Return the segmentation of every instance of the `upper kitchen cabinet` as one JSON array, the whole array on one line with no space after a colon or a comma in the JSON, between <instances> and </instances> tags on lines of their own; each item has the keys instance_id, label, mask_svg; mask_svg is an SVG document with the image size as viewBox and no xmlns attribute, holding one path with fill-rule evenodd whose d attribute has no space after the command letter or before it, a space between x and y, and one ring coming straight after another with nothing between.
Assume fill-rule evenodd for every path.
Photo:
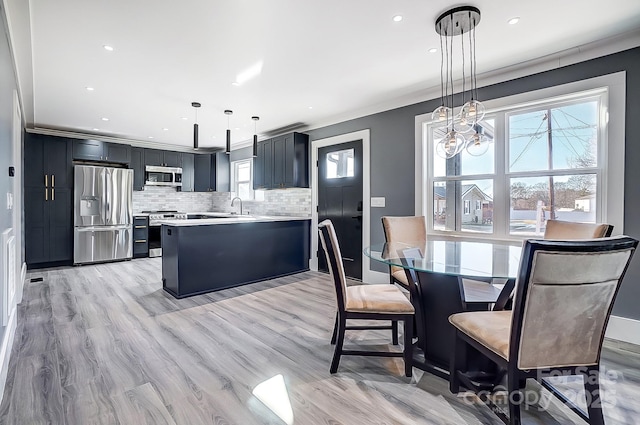
<instances>
[{"instance_id":1,"label":"upper kitchen cabinet","mask_svg":"<svg viewBox=\"0 0 640 425\"><path fill-rule=\"evenodd\" d=\"M258 156L255 160L254 179L254 189L273 189L299 187L309 188L308 149L308 135L300 133L291 133L259 143Z\"/></svg>"},{"instance_id":2,"label":"upper kitchen cabinet","mask_svg":"<svg viewBox=\"0 0 640 425\"><path fill-rule=\"evenodd\" d=\"M96 140L73 140L73 160L82 160L106 162L128 164L131 159L131 146L127 145L104 142Z\"/></svg>"},{"instance_id":3,"label":"upper kitchen cabinet","mask_svg":"<svg viewBox=\"0 0 640 425\"><path fill-rule=\"evenodd\" d=\"M194 192L194 171L195 166L194 161L195 161L194 154L182 153L182 182L181 191L186 192Z\"/></svg>"},{"instance_id":4,"label":"upper kitchen cabinet","mask_svg":"<svg viewBox=\"0 0 640 425\"><path fill-rule=\"evenodd\" d=\"M27 134L24 146L25 173L24 180L25 234L25 257L28 267L71 263L73 255L72 201L73 193L72 141L65 138L32 134Z\"/></svg>"},{"instance_id":5,"label":"upper kitchen cabinet","mask_svg":"<svg viewBox=\"0 0 640 425\"><path fill-rule=\"evenodd\" d=\"M229 156L223 152L219 152L210 155L204 154L195 154L194 169L194 190L197 192L207 192L211 191L226 192L230 191L230 167Z\"/></svg>"},{"instance_id":6,"label":"upper kitchen cabinet","mask_svg":"<svg viewBox=\"0 0 640 425\"><path fill-rule=\"evenodd\" d=\"M166 151L159 150L153 149L145 149L144 156L144 162L145 166L154 166L177 167L182 167L182 157L180 152Z\"/></svg>"},{"instance_id":7,"label":"upper kitchen cabinet","mask_svg":"<svg viewBox=\"0 0 640 425\"><path fill-rule=\"evenodd\" d=\"M144 149L137 147L131 147L131 157L130 168L134 170L133 189L135 191L141 191L144 189L145 177L144 154Z\"/></svg>"}]
</instances>

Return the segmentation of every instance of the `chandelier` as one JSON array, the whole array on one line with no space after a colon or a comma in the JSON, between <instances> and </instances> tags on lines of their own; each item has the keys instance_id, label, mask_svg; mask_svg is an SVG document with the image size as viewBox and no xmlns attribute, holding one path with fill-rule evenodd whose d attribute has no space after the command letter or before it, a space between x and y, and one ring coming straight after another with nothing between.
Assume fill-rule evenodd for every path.
<instances>
[{"instance_id":1,"label":"chandelier","mask_svg":"<svg viewBox=\"0 0 640 425\"><path fill-rule=\"evenodd\" d=\"M488 150L489 142L484 134L481 122L485 114L485 107L477 98L475 29L480 20L480 10L471 6L460 6L447 11L440 15L436 21L435 28L440 37L441 51L441 105L432 112L432 120L443 122L446 129L446 134L436 145L436 153L446 159L452 158L464 150L474 156L480 156ZM456 112L454 106L454 79L453 75L454 51L454 39L458 35L460 39L462 66L462 107ZM468 34L468 41L465 45L465 40Z\"/></svg>"}]
</instances>

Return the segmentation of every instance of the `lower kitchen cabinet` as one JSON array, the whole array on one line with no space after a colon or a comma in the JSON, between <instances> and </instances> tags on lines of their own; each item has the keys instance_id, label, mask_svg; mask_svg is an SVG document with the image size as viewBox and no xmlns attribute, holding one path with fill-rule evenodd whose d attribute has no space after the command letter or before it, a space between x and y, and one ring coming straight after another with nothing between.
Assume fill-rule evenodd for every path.
<instances>
[{"instance_id":1,"label":"lower kitchen cabinet","mask_svg":"<svg viewBox=\"0 0 640 425\"><path fill-rule=\"evenodd\" d=\"M134 216L133 235L133 257L136 258L144 257L148 257L149 253L148 232L148 217L144 216Z\"/></svg>"}]
</instances>

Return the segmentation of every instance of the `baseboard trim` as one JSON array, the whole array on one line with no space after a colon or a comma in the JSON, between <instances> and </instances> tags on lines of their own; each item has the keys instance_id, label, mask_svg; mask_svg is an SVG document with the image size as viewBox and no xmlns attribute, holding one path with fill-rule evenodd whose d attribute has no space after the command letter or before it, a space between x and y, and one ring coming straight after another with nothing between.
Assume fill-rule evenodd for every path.
<instances>
[{"instance_id":1,"label":"baseboard trim","mask_svg":"<svg viewBox=\"0 0 640 425\"><path fill-rule=\"evenodd\" d=\"M605 335L605 336L610 339L621 341L640 346L640 321L632 319L611 315Z\"/></svg>"},{"instance_id":2,"label":"baseboard trim","mask_svg":"<svg viewBox=\"0 0 640 425\"><path fill-rule=\"evenodd\" d=\"M8 372L10 357L13 345L17 323L17 308L14 308L9 320L2 342L0 350L0 401L2 401Z\"/></svg>"}]
</instances>

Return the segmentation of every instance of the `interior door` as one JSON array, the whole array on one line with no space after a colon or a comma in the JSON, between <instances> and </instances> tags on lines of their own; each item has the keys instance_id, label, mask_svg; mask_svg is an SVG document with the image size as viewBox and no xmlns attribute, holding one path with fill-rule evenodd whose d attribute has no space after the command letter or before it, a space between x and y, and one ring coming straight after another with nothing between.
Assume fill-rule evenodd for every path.
<instances>
[{"instance_id":1,"label":"interior door","mask_svg":"<svg viewBox=\"0 0 640 425\"><path fill-rule=\"evenodd\" d=\"M318 223L329 218L333 223L335 228L343 259L345 274L349 277L362 280L362 225L363 203L363 157L362 140L349 142L325 147L318 149ZM327 271L325 257L321 247L319 247L318 258L318 264L319 270Z\"/></svg>"}]
</instances>

